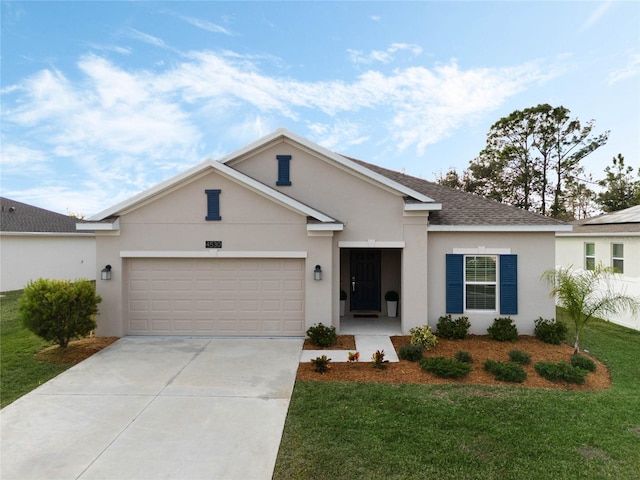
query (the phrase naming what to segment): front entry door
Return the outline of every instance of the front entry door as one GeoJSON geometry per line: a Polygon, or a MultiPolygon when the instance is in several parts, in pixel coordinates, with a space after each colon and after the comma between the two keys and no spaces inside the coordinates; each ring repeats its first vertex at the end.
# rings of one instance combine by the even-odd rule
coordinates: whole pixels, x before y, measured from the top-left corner
{"type": "Polygon", "coordinates": [[[380,250],[366,249],[361,250],[352,250],[350,256],[351,260],[350,265],[350,309],[353,311],[381,311],[381,257],[380,250]]]}

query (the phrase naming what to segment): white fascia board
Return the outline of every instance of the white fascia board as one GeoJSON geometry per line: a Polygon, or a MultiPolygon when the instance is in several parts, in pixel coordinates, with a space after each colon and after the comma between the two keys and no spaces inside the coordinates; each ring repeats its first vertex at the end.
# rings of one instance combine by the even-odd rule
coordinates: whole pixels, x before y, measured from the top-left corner
{"type": "Polygon", "coordinates": [[[96,234],[88,232],[84,233],[64,232],[12,232],[0,232],[0,236],[23,236],[32,237],[30,236],[39,237],[60,237],[83,238],[94,238],[96,234]]]}
{"type": "Polygon", "coordinates": [[[442,203],[421,203],[419,204],[405,203],[404,208],[405,211],[433,211],[442,210],[442,203]]]}
{"type": "Polygon", "coordinates": [[[340,223],[324,223],[322,224],[307,224],[307,231],[344,231],[344,224],[340,223]]]}
{"type": "Polygon", "coordinates": [[[640,236],[640,232],[621,232],[591,233],[563,232],[558,232],[555,236],[562,237],[601,237],[605,238],[626,237],[636,237],[640,236]]]}
{"type": "Polygon", "coordinates": [[[573,227],[570,225],[429,225],[427,229],[434,232],[551,232],[570,231],[573,227]]]}
{"type": "Polygon", "coordinates": [[[426,203],[436,203],[433,199],[367,168],[351,160],[307,139],[284,128],[280,128],[240,149],[217,160],[222,163],[226,163],[238,157],[246,154],[256,149],[281,137],[287,138],[301,145],[310,150],[318,153],[349,169],[353,170],[366,177],[389,188],[426,203]]]}
{"type": "Polygon", "coordinates": [[[205,251],[120,251],[120,258],[307,258],[307,251],[228,251],[213,249],[205,251]]]}
{"type": "Polygon", "coordinates": [[[478,246],[480,247],[462,248],[453,248],[453,253],[456,254],[481,255],[502,255],[511,254],[511,248],[497,248],[478,246]]]}
{"type": "Polygon", "coordinates": [[[113,222],[96,222],[76,223],[76,230],[83,231],[87,230],[100,231],[114,231],[119,230],[120,226],[119,217],[113,222]]]}

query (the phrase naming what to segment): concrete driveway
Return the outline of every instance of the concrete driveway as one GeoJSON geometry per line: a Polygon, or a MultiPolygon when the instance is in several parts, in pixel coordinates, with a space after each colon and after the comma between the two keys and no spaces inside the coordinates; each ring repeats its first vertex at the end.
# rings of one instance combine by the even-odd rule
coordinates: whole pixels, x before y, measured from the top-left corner
{"type": "Polygon", "coordinates": [[[271,479],[300,356],[302,339],[250,339],[127,337],[58,376],[0,411],[1,458],[0,477],[4,480],[59,479],[271,479]]]}

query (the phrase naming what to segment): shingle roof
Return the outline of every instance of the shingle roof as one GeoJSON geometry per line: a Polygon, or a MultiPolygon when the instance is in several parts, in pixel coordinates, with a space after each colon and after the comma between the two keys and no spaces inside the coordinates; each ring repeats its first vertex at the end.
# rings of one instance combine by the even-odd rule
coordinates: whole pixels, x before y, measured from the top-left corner
{"type": "Polygon", "coordinates": [[[629,208],[619,211],[579,220],[572,222],[574,234],[590,233],[591,234],[609,234],[640,233],[640,205],[629,208]]]}
{"type": "Polygon", "coordinates": [[[77,233],[76,228],[76,223],[82,222],[76,218],[61,214],[6,198],[0,196],[0,231],[5,232],[71,233],[77,233]]]}
{"type": "Polygon", "coordinates": [[[567,224],[561,221],[482,197],[381,167],[360,160],[350,159],[374,171],[425,195],[442,204],[442,210],[429,212],[429,225],[469,226],[562,226],[567,224]]]}

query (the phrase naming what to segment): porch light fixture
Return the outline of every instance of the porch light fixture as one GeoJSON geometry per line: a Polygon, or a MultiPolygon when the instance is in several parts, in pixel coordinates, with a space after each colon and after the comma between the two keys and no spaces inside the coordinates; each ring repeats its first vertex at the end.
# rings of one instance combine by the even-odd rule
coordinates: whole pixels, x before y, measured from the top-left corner
{"type": "Polygon", "coordinates": [[[101,280],[111,280],[111,272],[112,268],[111,265],[106,265],[101,271],[101,280]]]}
{"type": "Polygon", "coordinates": [[[314,280],[318,281],[321,280],[322,280],[322,270],[320,265],[316,265],[313,274],[314,272],[314,280]]]}

